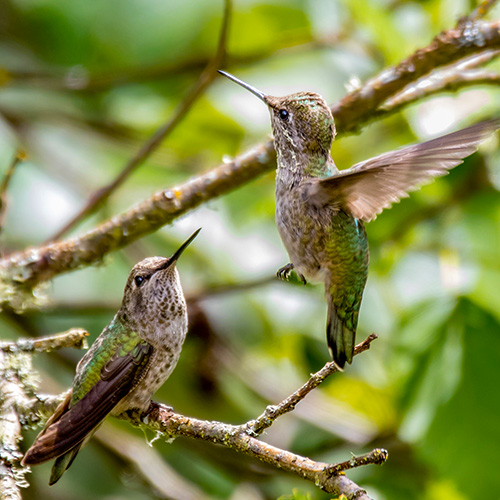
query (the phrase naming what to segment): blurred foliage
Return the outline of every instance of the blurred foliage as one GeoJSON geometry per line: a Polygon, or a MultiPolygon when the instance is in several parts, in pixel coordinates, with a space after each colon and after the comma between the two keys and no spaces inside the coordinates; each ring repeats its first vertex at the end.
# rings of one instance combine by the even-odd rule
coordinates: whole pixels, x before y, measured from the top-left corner
{"type": "MultiPolygon", "coordinates": [[[[294,413],[279,420],[264,436],[269,442],[323,461],[339,461],[381,445],[389,450],[389,461],[383,468],[372,466],[351,471],[347,474],[380,500],[469,500],[489,497],[500,488],[496,450],[499,440],[498,362],[500,351],[500,154],[494,138],[453,172],[389,210],[367,227],[372,252],[370,274],[360,317],[359,340],[374,330],[381,338],[344,373],[333,377],[298,407],[294,413]]],[[[206,0],[147,2],[137,0],[69,2],[58,0],[5,0],[0,3],[0,165],[5,172],[17,148],[25,149],[30,157],[16,171],[10,187],[2,243],[3,253],[44,242],[82,207],[88,195],[113,178],[154,129],[166,121],[215,50],[223,3],[206,0]]],[[[91,331],[93,340],[116,311],[130,266],[147,255],[169,255],[190,232],[201,225],[204,231],[180,262],[180,273],[190,302],[191,328],[179,365],[156,398],[191,416],[240,423],[257,416],[268,403],[280,401],[329,359],[324,339],[325,307],[320,286],[274,283],[215,293],[217,284],[240,284],[271,275],[288,260],[274,226],[274,176],[267,175],[223,198],[212,202],[166,228],[105,259],[104,264],[59,277],[46,290],[47,306],[20,316],[5,312],[0,318],[1,338],[48,334],[79,325],[91,331]]],[[[403,1],[375,0],[236,0],[229,48],[230,71],[270,93],[281,94],[307,89],[320,92],[331,103],[342,96],[349,81],[362,80],[406,56],[474,7],[474,2],[450,0],[403,1]]],[[[178,183],[263,139],[270,130],[267,112],[251,95],[219,78],[165,144],[111,199],[104,209],[81,225],[79,232],[143,199],[157,189],[178,183]]],[[[176,475],[172,481],[185,481],[209,498],[242,500],[332,498],[303,481],[209,444],[180,439],[170,444],[156,440],[154,447],[176,475]]],[[[341,138],[331,151],[340,168],[390,149],[467,124],[498,109],[499,92],[485,87],[420,102],[401,113],[368,126],[360,136],[341,138]]],[[[151,486],[131,463],[117,456],[105,439],[93,439],[58,485],[48,490],[48,465],[34,468],[24,498],[82,499],[91,498],[135,499],[168,497],[151,486]]],[[[68,387],[81,352],[68,351],[36,355],[42,390],[56,393],[68,387]]],[[[148,448],[142,433],[110,418],[107,425],[135,436],[148,448]]]]}

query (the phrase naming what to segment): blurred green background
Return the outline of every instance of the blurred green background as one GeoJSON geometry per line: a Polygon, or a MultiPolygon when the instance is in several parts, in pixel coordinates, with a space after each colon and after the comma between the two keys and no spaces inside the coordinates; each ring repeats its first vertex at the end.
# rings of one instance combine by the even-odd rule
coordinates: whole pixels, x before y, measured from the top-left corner
{"type": "MultiPolygon", "coordinates": [[[[387,211],[367,227],[371,249],[370,273],[360,316],[359,341],[374,331],[381,337],[342,374],[334,375],[264,436],[265,441],[324,462],[341,461],[379,445],[390,450],[387,465],[362,467],[347,474],[379,500],[463,500],[497,498],[500,487],[497,452],[500,439],[498,387],[500,340],[500,156],[495,138],[456,170],[387,211]]],[[[5,172],[18,146],[26,150],[30,158],[18,167],[11,184],[2,238],[3,253],[44,242],[81,208],[90,194],[114,178],[152,132],[169,118],[215,50],[222,14],[222,1],[58,0],[1,0],[0,5],[0,166],[5,172]]],[[[271,173],[201,208],[127,248],[105,258],[103,264],[56,278],[46,289],[46,305],[21,315],[5,312],[0,318],[1,338],[51,334],[77,325],[97,336],[119,306],[125,280],[133,263],[148,255],[168,255],[199,225],[204,229],[178,266],[189,302],[191,328],[178,368],[155,397],[183,414],[240,424],[260,414],[267,404],[280,401],[329,360],[324,336],[326,309],[321,286],[273,282],[258,285],[288,261],[274,224],[274,177],[271,173]],[[244,285],[220,290],[224,284],[244,285]]],[[[400,0],[236,0],[230,34],[228,70],[270,94],[282,95],[301,90],[318,91],[332,104],[350,88],[410,54],[474,7],[476,2],[453,0],[404,1],[400,0]]],[[[180,438],[169,444],[159,439],[151,449],[141,432],[111,418],[56,486],[48,488],[49,465],[34,467],[25,499],[221,499],[332,498],[308,483],[217,446],[180,438]]],[[[96,215],[87,220],[72,234],[78,234],[163,188],[180,183],[263,140],[270,131],[268,112],[252,95],[219,77],[173,134],[96,215]]],[[[382,152],[464,126],[495,112],[500,100],[498,89],[480,87],[423,101],[335,143],[332,153],[340,169],[382,152]]],[[[43,391],[57,393],[69,386],[81,352],[68,350],[35,356],[43,391]]],[[[35,436],[34,430],[26,435],[28,445],[35,436]]],[[[489,16],[499,18],[498,7],[489,16]]]]}

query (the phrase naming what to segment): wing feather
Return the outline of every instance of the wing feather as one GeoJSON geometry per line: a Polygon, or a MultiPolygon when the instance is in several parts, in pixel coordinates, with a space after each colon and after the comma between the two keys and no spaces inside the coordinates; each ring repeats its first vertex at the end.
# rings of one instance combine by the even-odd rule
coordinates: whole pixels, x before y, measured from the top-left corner
{"type": "Polygon", "coordinates": [[[304,196],[311,202],[319,205],[332,204],[346,209],[355,217],[364,221],[371,221],[384,209],[403,198],[408,196],[408,192],[415,190],[436,177],[446,175],[449,170],[462,163],[463,159],[476,151],[479,144],[492,133],[500,128],[500,118],[481,122],[456,132],[428,141],[386,153],[362,162],[329,178],[308,180],[304,182],[302,187],[304,196]]]}
{"type": "Polygon", "coordinates": [[[34,465],[50,460],[66,453],[83,441],[87,434],[91,432],[106,416],[121,399],[130,392],[147,369],[149,360],[152,352],[152,346],[142,341],[131,352],[125,355],[116,354],[102,367],[100,379],[87,393],[84,397],[69,407],[68,396],[62,404],[62,410],[58,411],[58,418],[48,422],[47,426],[39,435],[22,460],[24,465],[34,465]]]}

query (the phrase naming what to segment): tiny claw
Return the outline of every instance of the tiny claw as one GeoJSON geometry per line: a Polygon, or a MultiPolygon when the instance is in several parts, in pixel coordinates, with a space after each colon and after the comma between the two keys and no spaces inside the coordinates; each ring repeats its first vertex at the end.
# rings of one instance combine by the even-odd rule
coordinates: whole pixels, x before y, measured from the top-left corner
{"type": "Polygon", "coordinates": [[[288,263],[288,264],[284,266],[277,271],[277,276],[279,279],[286,280],[288,281],[290,273],[294,269],[294,265],[292,263],[288,263]]]}
{"type": "Polygon", "coordinates": [[[301,273],[298,273],[297,272],[298,276],[305,286],[306,284],[307,286],[307,281],[305,277],[301,273]]]}

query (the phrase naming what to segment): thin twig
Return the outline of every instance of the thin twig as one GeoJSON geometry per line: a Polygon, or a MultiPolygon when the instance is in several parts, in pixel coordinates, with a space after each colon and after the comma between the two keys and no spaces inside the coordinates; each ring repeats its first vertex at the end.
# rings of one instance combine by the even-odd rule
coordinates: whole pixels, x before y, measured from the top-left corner
{"type": "MultiPolygon", "coordinates": [[[[257,436],[272,425],[277,418],[294,410],[296,405],[306,397],[309,393],[323,382],[328,377],[339,370],[337,365],[333,361],[327,363],[323,368],[311,376],[309,380],[300,388],[277,405],[269,405],[260,416],[253,420],[248,422],[242,426],[243,430],[250,435],[257,436]]],[[[369,349],[371,342],[378,338],[376,334],[372,333],[362,342],[355,347],[354,355],[359,354],[369,349]]]]}
{"type": "Polygon", "coordinates": [[[190,90],[185,98],[179,105],[172,118],[155,132],[142,147],[127,163],[118,176],[109,184],[95,192],[90,198],[85,206],[62,228],[46,242],[58,240],[99,208],[123,183],[160,145],[174,130],[179,123],[184,119],[194,104],[214,80],[217,73],[217,69],[223,65],[224,61],[231,10],[231,0],[225,0],[224,12],[216,54],[204,70],[198,80],[190,90]]]}
{"type": "Polygon", "coordinates": [[[0,187],[0,233],[2,232],[7,205],[7,191],[11,180],[15,170],[19,163],[25,159],[25,154],[19,151],[16,154],[6,172],[2,180],[0,187]]]}
{"type": "Polygon", "coordinates": [[[207,287],[199,291],[186,296],[186,302],[198,302],[208,298],[221,295],[243,292],[273,283],[282,283],[282,281],[277,278],[275,274],[274,274],[253,280],[236,283],[229,283],[219,284],[207,287]]]}
{"type": "MultiPolygon", "coordinates": [[[[14,253],[0,261],[0,277],[4,284],[0,292],[0,303],[9,302],[15,304],[20,291],[30,291],[36,284],[50,279],[59,274],[100,261],[107,253],[119,249],[167,224],[201,204],[232,191],[263,173],[275,169],[275,155],[272,140],[255,147],[231,161],[223,164],[177,187],[160,191],[128,211],[111,219],[80,237],[14,253]]],[[[437,67],[449,64],[486,50],[500,48],[500,21],[490,22],[478,22],[472,34],[462,28],[454,28],[437,36],[430,45],[417,51],[394,68],[387,69],[332,106],[338,132],[343,133],[355,131],[372,119],[379,108],[386,100],[437,67]]],[[[387,116],[392,110],[378,112],[376,117],[387,116]]]]}
{"type": "Polygon", "coordinates": [[[89,334],[86,330],[79,328],[73,328],[64,332],[49,336],[37,338],[23,338],[13,342],[8,342],[4,341],[0,342],[0,351],[15,353],[20,351],[25,352],[49,352],[53,350],[68,347],[72,347],[80,349],[88,349],[86,338],[89,334]]]}
{"type": "Polygon", "coordinates": [[[500,55],[500,50],[488,50],[460,61],[457,63],[434,71],[409,85],[400,92],[383,103],[377,112],[384,114],[389,111],[393,113],[398,111],[404,107],[423,98],[427,98],[438,93],[458,90],[470,86],[477,86],[483,84],[498,84],[500,81],[500,76],[498,73],[489,71],[484,69],[477,69],[478,66],[488,63],[500,55]]]}
{"type": "Polygon", "coordinates": [[[383,464],[388,458],[388,453],[386,449],[380,448],[376,448],[370,452],[360,456],[354,456],[349,460],[339,463],[333,465],[325,469],[325,474],[337,474],[346,470],[369,464],[383,464]]]}
{"type": "MultiPolygon", "coordinates": [[[[149,82],[202,71],[210,62],[211,57],[202,55],[176,61],[129,68],[122,71],[115,71],[107,73],[92,73],[83,67],[73,67],[63,72],[10,69],[1,74],[5,80],[4,84],[24,84],[56,90],[67,90],[77,92],[91,93],[106,91],[112,88],[133,83],[149,82]]],[[[310,33],[305,31],[301,33],[294,32],[292,37],[288,36],[277,42],[275,46],[262,48],[252,52],[233,54],[227,49],[225,59],[227,67],[240,67],[257,63],[274,57],[281,58],[298,55],[311,50],[331,48],[352,34],[353,30],[352,23],[343,25],[339,32],[319,37],[312,37],[310,33]]]]}
{"type": "Polygon", "coordinates": [[[470,15],[464,18],[459,22],[475,22],[482,18],[494,7],[498,0],[483,0],[480,4],[470,15]]]}

